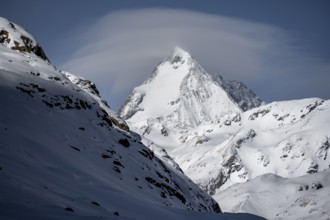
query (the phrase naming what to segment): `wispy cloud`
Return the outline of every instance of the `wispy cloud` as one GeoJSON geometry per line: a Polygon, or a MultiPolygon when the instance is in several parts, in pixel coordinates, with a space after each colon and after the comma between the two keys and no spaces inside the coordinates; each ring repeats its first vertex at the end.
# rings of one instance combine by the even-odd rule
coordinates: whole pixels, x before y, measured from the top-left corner
{"type": "Polygon", "coordinates": [[[307,55],[303,47],[293,46],[295,39],[291,36],[290,32],[268,25],[226,17],[184,10],[166,9],[142,9],[138,10],[128,10],[111,13],[99,19],[92,25],[72,33],[71,41],[76,49],[68,62],[61,65],[62,68],[76,74],[81,75],[97,83],[103,94],[114,108],[118,108],[133,88],[143,82],[153,69],[175,46],[179,46],[191,53],[208,72],[221,74],[224,78],[242,81],[254,89],[257,94],[268,101],[275,100],[314,96],[324,96],[330,93],[329,87],[323,88],[316,85],[330,85],[330,66],[329,62],[307,55]]]}

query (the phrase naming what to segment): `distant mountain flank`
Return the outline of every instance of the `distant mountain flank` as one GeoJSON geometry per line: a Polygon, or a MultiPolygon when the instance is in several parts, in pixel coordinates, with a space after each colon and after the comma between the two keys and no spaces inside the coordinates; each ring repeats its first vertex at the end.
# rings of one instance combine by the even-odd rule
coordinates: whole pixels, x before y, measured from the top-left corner
{"type": "Polygon", "coordinates": [[[316,218],[325,219],[330,216],[330,210],[326,207],[330,199],[313,199],[316,194],[328,192],[329,181],[326,177],[330,164],[330,129],[330,101],[317,98],[275,102],[264,104],[259,97],[242,83],[234,81],[228,81],[217,75],[206,72],[190,54],[182,49],[176,47],[173,52],[160,63],[148,79],[141,85],[135,88],[119,111],[119,115],[126,120],[132,131],[142,135],[144,143],[165,161],[169,161],[178,167],[203,189],[211,195],[221,204],[226,207],[225,211],[238,212],[248,212],[272,219],[279,218],[316,218]],[[310,175],[316,173],[319,181],[309,183],[309,187],[320,184],[325,187],[302,192],[290,187],[295,181],[295,187],[302,186],[311,179],[310,175]],[[287,201],[282,199],[287,195],[277,195],[272,190],[269,179],[272,174],[279,185],[283,184],[286,189],[277,193],[294,193],[287,201]],[[311,206],[304,208],[300,201],[304,201],[311,206]],[[233,188],[240,191],[240,196],[233,192],[233,188]],[[254,187],[265,191],[250,190],[254,187]],[[268,204],[272,207],[266,207],[262,204],[268,204]],[[268,200],[274,197],[274,202],[268,200]],[[161,157],[162,153],[168,157],[161,157]],[[227,199],[222,200],[223,196],[227,199]],[[310,203],[306,201],[315,201],[310,203]]]}

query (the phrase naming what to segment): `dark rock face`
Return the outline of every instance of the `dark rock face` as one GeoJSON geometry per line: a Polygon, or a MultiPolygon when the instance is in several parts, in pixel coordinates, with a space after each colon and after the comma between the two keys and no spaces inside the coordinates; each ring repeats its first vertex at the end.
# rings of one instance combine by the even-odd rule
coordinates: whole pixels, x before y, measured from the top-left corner
{"type": "Polygon", "coordinates": [[[301,118],[303,118],[310,113],[319,106],[323,104],[324,102],[324,100],[320,100],[322,101],[317,101],[314,103],[307,106],[306,105],[306,110],[307,112],[305,114],[301,115],[301,118]]]}
{"type": "Polygon", "coordinates": [[[129,141],[126,139],[120,139],[119,142],[122,146],[127,147],[131,146],[130,145],[129,141]]]}
{"type": "Polygon", "coordinates": [[[262,110],[258,110],[258,111],[251,114],[248,119],[250,120],[254,120],[259,117],[263,117],[264,116],[270,112],[270,109],[260,109],[262,110]]]}
{"type": "Polygon", "coordinates": [[[186,200],[184,196],[176,189],[175,189],[168,185],[164,183],[160,183],[158,182],[154,179],[150,177],[146,177],[145,180],[150,183],[150,184],[163,190],[164,191],[165,191],[162,195],[166,196],[164,195],[168,194],[169,196],[173,196],[175,197],[179,200],[184,204],[186,204],[186,200]],[[166,191],[166,194],[165,193],[166,191]]]}
{"type": "Polygon", "coordinates": [[[129,129],[128,125],[124,123],[120,123],[118,120],[113,117],[111,117],[111,120],[114,125],[119,128],[123,130],[128,132],[129,130],[129,129]]]}
{"type": "Polygon", "coordinates": [[[307,171],[307,173],[311,174],[314,173],[318,172],[319,168],[319,165],[316,163],[314,162],[313,161],[307,171]]]}
{"type": "Polygon", "coordinates": [[[240,82],[234,81],[224,81],[226,82],[222,85],[228,94],[231,98],[231,99],[235,101],[243,111],[245,111],[261,106],[262,102],[262,100],[250,89],[244,84],[240,82]]]}
{"type": "MultiPolygon", "coordinates": [[[[21,38],[23,42],[23,44],[18,43],[20,42],[14,41],[15,46],[11,47],[11,49],[16,50],[17,50],[24,53],[24,52],[33,53],[39,57],[46,61],[49,61],[42,47],[41,48],[38,44],[34,46],[33,45],[33,41],[27,37],[23,35],[21,35],[21,38]]],[[[9,39],[8,37],[7,40],[11,41],[10,37],[9,39]]]]}
{"type": "Polygon", "coordinates": [[[44,60],[49,61],[49,60],[46,55],[43,49],[43,48],[38,45],[32,48],[32,52],[43,59],[44,60]]]}
{"type": "Polygon", "coordinates": [[[302,185],[300,185],[298,191],[302,191],[313,190],[318,190],[323,188],[324,187],[321,183],[317,182],[316,183],[312,183],[311,185],[306,184],[302,185]]]}
{"type": "Polygon", "coordinates": [[[5,42],[9,43],[10,42],[9,35],[8,31],[4,30],[0,30],[0,43],[5,43],[5,42]]]}
{"type": "Polygon", "coordinates": [[[71,96],[67,95],[52,95],[48,96],[47,89],[43,88],[37,84],[31,83],[27,84],[23,83],[19,83],[16,87],[16,89],[28,95],[33,98],[35,96],[41,99],[41,101],[49,107],[51,108],[55,108],[56,107],[62,109],[75,109],[79,110],[84,109],[90,109],[93,107],[92,106],[88,101],[73,97],[71,94],[71,96]]]}

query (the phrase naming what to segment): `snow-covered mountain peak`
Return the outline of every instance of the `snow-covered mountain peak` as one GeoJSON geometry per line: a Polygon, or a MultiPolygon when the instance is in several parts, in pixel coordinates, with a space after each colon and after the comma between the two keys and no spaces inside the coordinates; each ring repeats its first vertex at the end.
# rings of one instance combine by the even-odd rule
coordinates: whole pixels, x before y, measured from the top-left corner
{"type": "Polygon", "coordinates": [[[0,17],[0,46],[1,44],[13,50],[18,51],[22,53],[27,53],[35,55],[40,58],[46,61],[49,61],[45,53],[42,48],[31,34],[26,31],[25,29],[18,25],[2,17],[0,17]]]}
{"type": "Polygon", "coordinates": [[[141,85],[135,88],[126,102],[120,110],[120,116],[132,123],[138,124],[139,129],[145,129],[156,124],[161,128],[180,128],[195,127],[201,124],[216,123],[226,120],[229,114],[239,114],[242,112],[261,105],[261,100],[250,90],[244,84],[234,81],[226,81],[219,75],[209,73],[186,51],[177,46],[155,69],[149,78],[141,85]]]}
{"type": "Polygon", "coordinates": [[[187,60],[192,58],[192,57],[188,52],[181,48],[177,46],[172,50],[172,51],[170,55],[169,54],[168,59],[172,60],[176,59],[187,60]]]}
{"type": "Polygon", "coordinates": [[[176,88],[177,87],[181,85],[177,85],[177,84],[181,82],[184,76],[188,74],[195,66],[199,66],[199,64],[192,57],[188,52],[178,47],[175,47],[165,59],[153,70],[152,74],[148,77],[144,83],[145,84],[151,83],[154,79],[158,78],[158,80],[164,80],[164,78],[166,78],[171,81],[176,83],[176,88]]]}

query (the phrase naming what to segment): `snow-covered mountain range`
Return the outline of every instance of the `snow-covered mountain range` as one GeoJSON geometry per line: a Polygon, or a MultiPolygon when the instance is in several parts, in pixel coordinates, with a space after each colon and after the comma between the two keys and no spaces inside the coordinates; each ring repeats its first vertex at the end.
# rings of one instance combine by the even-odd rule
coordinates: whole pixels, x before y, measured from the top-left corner
{"type": "MultiPolygon", "coordinates": [[[[247,214],[220,214],[221,210],[216,202],[182,173],[179,167],[174,167],[175,163],[165,152],[157,151],[160,156],[167,159],[161,160],[141,142],[141,137],[130,130],[126,123],[116,114],[100,96],[96,87],[92,82],[55,68],[47,58],[43,50],[34,38],[20,26],[0,17],[0,93],[1,97],[0,120],[0,209],[1,219],[154,219],[243,219],[258,217],[247,214]]],[[[257,106],[260,102],[252,96],[254,102],[250,102],[250,96],[239,101],[239,105],[233,107],[240,113],[242,109],[257,106]]],[[[190,121],[189,127],[203,118],[190,121]]],[[[243,86],[229,83],[229,90],[234,86],[243,86]]],[[[217,112],[209,118],[220,117],[217,112]]],[[[238,97],[230,97],[234,100],[238,97]]]]}
{"type": "Polygon", "coordinates": [[[314,218],[325,219],[330,218],[329,198],[322,196],[316,199],[317,195],[329,192],[329,180],[328,175],[330,163],[330,101],[317,98],[276,102],[265,104],[250,90],[243,83],[225,80],[218,75],[207,73],[190,54],[177,47],[172,53],[159,64],[148,79],[141,85],[135,88],[119,112],[120,116],[126,120],[132,130],[142,135],[144,143],[165,161],[171,158],[176,167],[180,167],[192,180],[211,195],[223,206],[225,211],[254,213],[270,219],[279,218],[314,218]]]}

